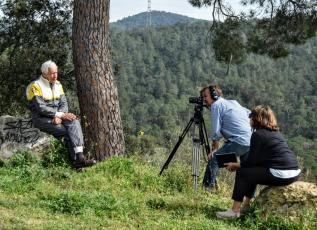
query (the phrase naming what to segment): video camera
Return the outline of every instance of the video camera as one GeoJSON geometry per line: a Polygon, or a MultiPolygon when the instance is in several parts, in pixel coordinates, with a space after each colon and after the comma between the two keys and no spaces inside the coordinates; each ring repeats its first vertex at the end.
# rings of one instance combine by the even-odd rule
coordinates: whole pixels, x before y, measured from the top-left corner
{"type": "Polygon", "coordinates": [[[200,104],[203,105],[204,101],[203,97],[201,96],[197,97],[189,97],[189,103],[199,104],[200,106],[200,104]]]}
{"type": "Polygon", "coordinates": [[[195,111],[197,110],[202,111],[204,106],[205,106],[203,97],[201,96],[197,97],[189,97],[189,103],[195,104],[195,111]]]}

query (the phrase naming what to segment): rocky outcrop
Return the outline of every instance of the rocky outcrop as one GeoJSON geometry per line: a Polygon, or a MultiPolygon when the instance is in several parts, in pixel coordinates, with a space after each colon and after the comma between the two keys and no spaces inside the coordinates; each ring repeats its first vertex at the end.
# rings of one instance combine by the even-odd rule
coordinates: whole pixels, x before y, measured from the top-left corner
{"type": "Polygon", "coordinates": [[[310,212],[317,217],[317,184],[300,181],[298,181],[290,185],[278,187],[267,187],[262,190],[258,196],[255,201],[259,207],[263,209],[265,213],[270,214],[276,214],[284,217],[297,218],[308,212],[310,212]]]}
{"type": "Polygon", "coordinates": [[[4,159],[9,158],[18,150],[22,149],[26,149],[39,150],[47,147],[50,143],[51,137],[37,129],[32,126],[32,122],[30,118],[18,118],[6,115],[0,117],[0,158],[4,159]]]}

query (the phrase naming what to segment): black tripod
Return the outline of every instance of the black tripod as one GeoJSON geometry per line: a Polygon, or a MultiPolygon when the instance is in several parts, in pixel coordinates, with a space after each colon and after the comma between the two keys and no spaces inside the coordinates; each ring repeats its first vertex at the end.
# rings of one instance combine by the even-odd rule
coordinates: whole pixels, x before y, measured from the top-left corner
{"type": "Polygon", "coordinates": [[[201,103],[202,104],[197,104],[195,105],[195,109],[194,116],[192,117],[183,131],[182,135],[180,136],[178,141],[174,147],[168,158],[162,168],[159,174],[160,175],[162,174],[165,169],[167,169],[170,162],[174,156],[177,150],[193,123],[195,124],[194,126],[194,130],[192,140],[193,140],[192,163],[192,171],[194,190],[196,191],[198,186],[199,168],[200,156],[201,146],[205,146],[204,147],[206,151],[206,154],[209,154],[210,150],[205,124],[202,113],[203,108],[203,104],[201,103]],[[196,135],[196,127],[198,127],[198,135],[196,135]]]}

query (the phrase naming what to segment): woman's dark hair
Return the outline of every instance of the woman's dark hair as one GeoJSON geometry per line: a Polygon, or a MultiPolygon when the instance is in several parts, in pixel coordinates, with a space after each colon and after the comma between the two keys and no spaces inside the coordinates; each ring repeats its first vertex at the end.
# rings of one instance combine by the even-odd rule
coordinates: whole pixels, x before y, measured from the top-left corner
{"type": "Polygon", "coordinates": [[[273,111],[272,110],[269,106],[259,105],[255,107],[252,110],[250,114],[251,122],[251,127],[256,130],[261,128],[268,129],[274,131],[278,131],[277,119],[276,118],[273,111]]]}

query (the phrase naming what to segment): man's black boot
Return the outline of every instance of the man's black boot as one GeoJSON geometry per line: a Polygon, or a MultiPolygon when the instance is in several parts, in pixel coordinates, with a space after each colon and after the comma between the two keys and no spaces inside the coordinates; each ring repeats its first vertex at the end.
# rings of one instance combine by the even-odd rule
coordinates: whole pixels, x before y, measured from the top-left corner
{"type": "Polygon", "coordinates": [[[80,153],[76,153],[76,158],[74,162],[74,166],[76,169],[86,167],[92,166],[92,165],[96,164],[96,161],[94,159],[90,160],[87,160],[81,151],[80,153]]]}

